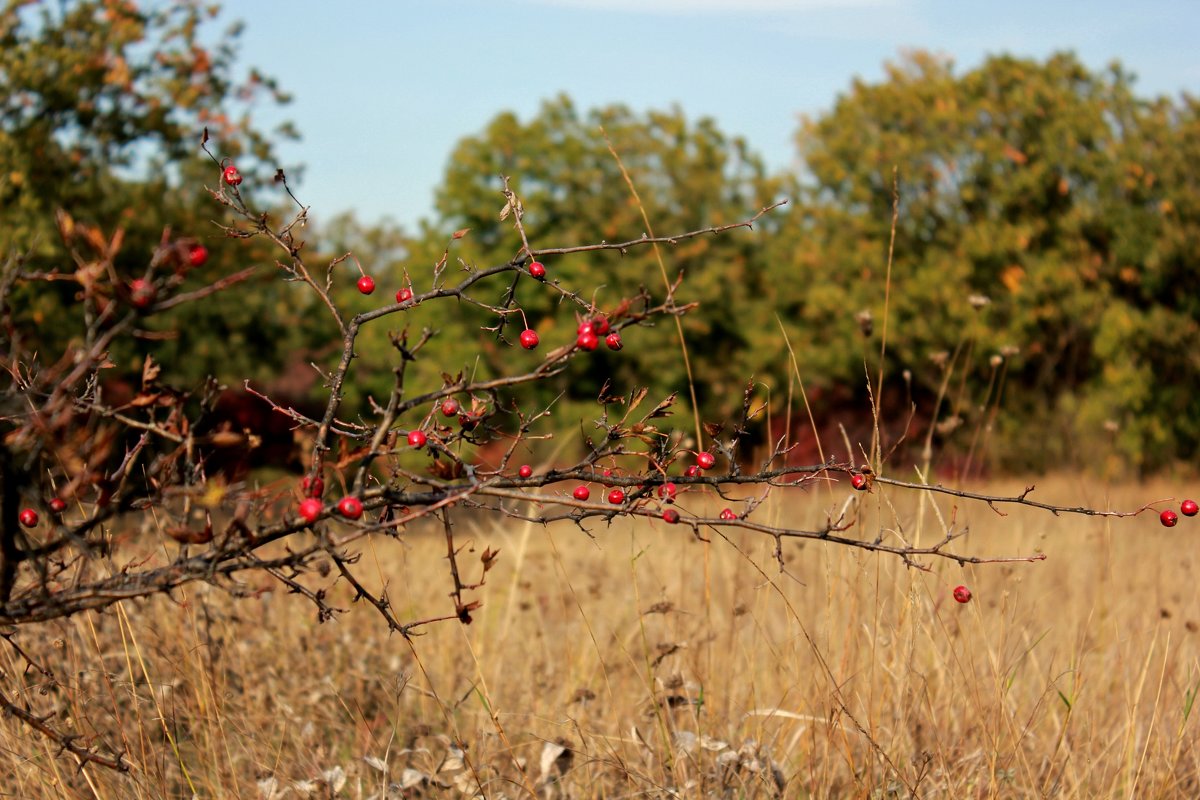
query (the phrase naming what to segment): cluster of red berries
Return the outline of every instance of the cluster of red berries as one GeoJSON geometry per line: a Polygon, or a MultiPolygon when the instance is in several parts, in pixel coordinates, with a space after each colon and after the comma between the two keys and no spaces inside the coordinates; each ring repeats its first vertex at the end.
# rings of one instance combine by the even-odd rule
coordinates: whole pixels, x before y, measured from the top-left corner
{"type": "Polygon", "coordinates": [[[593,351],[599,347],[600,337],[604,337],[605,344],[610,350],[617,351],[623,349],[623,342],[618,332],[611,330],[609,320],[604,315],[597,315],[591,319],[582,321],[577,328],[576,346],[582,350],[593,351]]]}
{"type": "MultiPolygon", "coordinates": [[[[702,475],[702,468],[711,468],[715,463],[715,456],[708,452],[704,451],[696,454],[697,463],[688,467],[684,474],[689,477],[697,477],[702,475]]],[[[658,486],[657,493],[660,500],[667,505],[674,504],[678,491],[677,485],[670,480],[658,486]]],[[[626,501],[627,497],[623,489],[613,488],[606,497],[610,505],[621,505],[626,501]]],[[[580,485],[573,490],[572,497],[581,502],[586,502],[590,497],[590,488],[586,485],[580,485]]],[[[671,525],[680,521],[680,513],[673,508],[667,508],[662,513],[662,519],[671,525]]],[[[528,464],[520,466],[518,476],[525,480],[533,475],[532,468],[528,464]]],[[[737,519],[737,515],[729,508],[725,508],[720,514],[720,518],[727,521],[737,519]]],[[[602,475],[607,478],[613,475],[613,469],[604,469],[602,475]]]]}
{"type": "MultiPolygon", "coordinates": [[[[1180,506],[1180,512],[1185,516],[1191,517],[1196,516],[1200,509],[1200,505],[1195,501],[1191,499],[1185,499],[1180,506]]],[[[1172,510],[1168,509],[1160,512],[1160,521],[1163,526],[1168,527],[1174,527],[1178,522],[1178,515],[1172,510]]]]}

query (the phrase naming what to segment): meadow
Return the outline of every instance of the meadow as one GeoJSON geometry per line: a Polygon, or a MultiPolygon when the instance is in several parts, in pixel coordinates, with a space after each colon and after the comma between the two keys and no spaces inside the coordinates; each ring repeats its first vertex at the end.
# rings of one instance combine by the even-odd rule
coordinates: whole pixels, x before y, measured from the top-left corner
{"type": "MultiPolygon", "coordinates": [[[[21,682],[32,704],[111,750],[126,750],[127,775],[90,767],[81,772],[20,721],[6,718],[0,729],[0,796],[34,798],[141,798],[664,797],[769,798],[1196,797],[1200,790],[1193,703],[1200,680],[1200,607],[1193,563],[1195,521],[1164,530],[1150,511],[1130,520],[1063,516],[1017,507],[1002,517],[984,505],[890,489],[857,495],[844,483],[776,494],[758,514],[777,524],[815,525],[850,502],[857,535],[932,540],[952,524],[971,528],[957,549],[981,555],[1048,555],[1044,562],[967,566],[933,559],[922,572],[897,559],[814,542],[784,544],[782,569],[766,536],[713,531],[705,543],[681,526],[627,519],[605,527],[463,524],[457,534],[475,550],[461,559],[473,573],[485,548],[500,549],[472,625],[444,622],[423,627],[411,641],[393,633],[333,575],[304,579],[349,612],[321,625],[310,602],[264,576],[240,598],[206,585],[49,624],[42,639],[20,638],[28,654],[63,685],[46,693],[47,678],[6,647],[0,667],[21,682]],[[962,606],[950,597],[957,584],[970,586],[974,600],[962,606]]],[[[437,616],[451,610],[444,540],[434,532],[413,530],[401,540],[375,537],[363,548],[360,573],[384,585],[401,620],[437,616]]],[[[1109,485],[1075,475],[1039,480],[1035,498],[1135,509],[1149,500],[1181,495],[1178,483],[1109,485]]],[[[990,491],[1018,492],[1027,484],[1015,480],[986,483],[990,491]]],[[[684,510],[705,511],[705,500],[683,496],[684,510]]]]}

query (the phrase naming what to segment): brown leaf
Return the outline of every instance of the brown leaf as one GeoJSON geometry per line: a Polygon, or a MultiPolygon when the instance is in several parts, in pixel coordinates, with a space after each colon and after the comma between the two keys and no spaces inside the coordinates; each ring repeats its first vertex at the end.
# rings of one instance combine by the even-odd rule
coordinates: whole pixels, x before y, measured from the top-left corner
{"type": "Polygon", "coordinates": [[[704,431],[712,438],[716,438],[723,432],[723,426],[718,423],[711,423],[707,422],[703,424],[704,431]]]}
{"type": "Polygon", "coordinates": [[[628,404],[629,413],[632,413],[644,399],[648,393],[648,389],[645,387],[641,387],[630,393],[628,404]]]}
{"type": "Polygon", "coordinates": [[[80,224],[77,227],[92,246],[97,252],[102,253],[107,252],[107,243],[102,234],[97,228],[80,224]]]}
{"type": "Polygon", "coordinates": [[[436,477],[443,479],[456,479],[461,477],[464,472],[462,464],[456,461],[452,461],[445,459],[436,459],[430,465],[429,472],[436,477]]]}
{"type": "Polygon", "coordinates": [[[74,235],[75,223],[72,217],[64,210],[60,208],[55,211],[55,220],[64,243],[69,243],[70,238],[74,235]]]}
{"type": "Polygon", "coordinates": [[[142,383],[143,391],[156,381],[161,371],[160,365],[156,364],[151,356],[147,355],[143,364],[142,383]]]}
{"type": "Polygon", "coordinates": [[[117,228],[114,233],[105,253],[107,260],[111,261],[115,259],[123,243],[125,232],[124,228],[117,228]]]}
{"type": "Polygon", "coordinates": [[[1004,156],[1017,165],[1025,165],[1028,161],[1028,156],[1024,153],[1009,143],[1005,143],[1003,150],[1004,156]]]}
{"type": "Polygon", "coordinates": [[[210,443],[215,446],[220,447],[230,447],[240,445],[246,441],[246,437],[240,433],[232,431],[219,431],[212,434],[208,437],[210,443]]]}
{"type": "Polygon", "coordinates": [[[202,145],[207,143],[210,137],[209,135],[209,131],[206,125],[203,130],[202,139],[202,145]]]}
{"type": "Polygon", "coordinates": [[[452,239],[456,240],[464,238],[468,234],[471,229],[469,228],[464,228],[453,232],[452,239]]]}
{"type": "Polygon", "coordinates": [[[625,401],[623,397],[611,394],[611,381],[606,379],[598,395],[598,403],[603,405],[614,404],[623,404],[625,401]]]}
{"type": "Polygon", "coordinates": [[[168,535],[174,540],[183,544],[202,544],[210,542],[213,538],[213,532],[211,526],[207,526],[203,530],[194,530],[183,528],[171,528],[166,531],[168,535]]]}
{"type": "Polygon", "coordinates": [[[142,408],[156,404],[161,396],[161,392],[141,392],[127,404],[134,408],[142,408]]]}
{"type": "Polygon", "coordinates": [[[481,556],[481,560],[483,567],[485,573],[493,567],[500,552],[500,550],[493,551],[490,547],[487,547],[481,556]]]}
{"type": "Polygon", "coordinates": [[[646,419],[660,418],[670,416],[671,412],[670,410],[676,399],[677,393],[673,392],[661,401],[649,415],[647,415],[646,419]]]}

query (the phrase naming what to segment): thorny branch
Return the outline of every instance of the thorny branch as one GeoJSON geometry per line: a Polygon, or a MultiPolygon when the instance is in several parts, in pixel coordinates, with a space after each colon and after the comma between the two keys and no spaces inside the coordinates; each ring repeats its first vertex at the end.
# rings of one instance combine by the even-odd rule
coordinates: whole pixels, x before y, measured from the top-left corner
{"type": "MultiPolygon", "coordinates": [[[[254,430],[204,429],[217,395],[215,380],[191,391],[161,385],[149,359],[134,400],[118,405],[105,398],[102,375],[115,342],[135,334],[140,320],[237,286],[253,276],[251,268],[190,288],[186,247],[165,234],[141,278],[155,287],[155,300],[139,302],[116,271],[121,232],[63,235],[77,270],[31,270],[28,256],[9,256],[0,274],[0,325],[13,334],[4,367],[10,379],[0,398],[0,626],[32,625],[205,581],[235,595],[250,593],[242,578],[265,574],[312,604],[323,621],[343,611],[327,599],[332,583],[342,582],[377,611],[390,629],[407,637],[426,624],[455,619],[468,624],[498,551],[484,550],[475,584],[453,521],[468,513],[588,528],[623,517],[679,527],[697,537],[736,530],[771,538],[782,570],[784,541],[811,540],[895,556],[922,570],[936,557],[963,564],[1040,560],[1044,555],[985,557],[955,551],[967,529],[953,527],[935,544],[917,547],[891,533],[858,539],[852,502],[811,529],[768,524],[757,511],[772,492],[791,492],[853,476],[867,493],[890,488],[946,494],[990,506],[1023,505],[1055,513],[1123,517],[1141,513],[1050,504],[1030,499],[1033,486],[1016,496],[997,496],[870,475],[846,461],[795,466],[786,437],[750,472],[744,447],[764,403],[755,403],[753,381],[744,389],[741,418],[729,428],[707,425],[709,465],[697,469],[698,452],[664,421],[671,413],[673,395],[646,409],[644,389],[617,397],[606,385],[594,429],[576,463],[520,472],[511,467],[520,446],[550,435],[538,431],[551,409],[524,410],[518,391],[566,373],[585,350],[579,342],[550,349],[535,365],[497,376],[445,375],[441,385],[409,387],[410,367],[437,332],[425,329],[411,343],[407,328],[391,337],[398,357],[390,396],[366,418],[344,408],[346,387],[354,378],[361,331],[379,321],[398,322],[423,303],[456,301],[492,318],[498,338],[512,314],[522,314],[519,288],[550,293],[584,320],[600,320],[615,334],[695,311],[696,304],[675,302],[682,276],[657,300],[644,289],[602,312],[584,292],[557,281],[522,281],[533,258],[642,247],[747,229],[783,202],[767,205],[743,221],[657,237],[549,248],[533,247],[520,199],[504,178],[503,196],[523,245],[503,262],[483,269],[467,263],[456,281],[445,281],[450,249],[467,231],[456,232],[423,288],[412,285],[412,298],[346,317],[332,293],[337,269],[357,260],[351,252],[328,263],[324,281],[314,278],[298,236],[308,211],[284,184],[299,210],[282,225],[250,207],[235,186],[209,190],[233,219],[218,226],[232,239],[265,238],[284,253],[278,264],[285,278],[316,292],[337,330],[335,366],[322,370],[326,400],[320,413],[305,412],[245,383],[245,388],[312,442],[301,508],[293,491],[222,480],[209,473],[216,453],[254,440],[254,430]],[[371,590],[358,574],[354,545],[370,535],[401,536],[413,524],[437,522],[443,531],[450,584],[448,613],[405,622],[397,617],[385,589],[371,590]],[[9,295],[17,285],[53,280],[79,283],[83,329],[76,343],[51,364],[15,318],[9,295]],[[336,477],[363,509],[351,514],[322,499],[324,479],[336,477]],[[463,400],[456,425],[438,421],[438,403],[463,400]],[[725,498],[739,509],[709,517],[704,500],[725,498]],[[23,507],[44,505],[44,518],[30,527],[18,519],[23,507]],[[574,492],[589,483],[603,486],[609,497],[590,498],[574,492]],[[506,281],[499,305],[480,297],[506,281]],[[478,446],[502,443],[501,455],[484,456],[478,446]],[[759,489],[757,496],[733,501],[737,489],[759,489]],[[425,468],[414,469],[414,453],[421,454],[425,468]]],[[[126,762],[83,746],[0,693],[0,707],[56,742],[81,764],[126,770],[126,762]]]]}

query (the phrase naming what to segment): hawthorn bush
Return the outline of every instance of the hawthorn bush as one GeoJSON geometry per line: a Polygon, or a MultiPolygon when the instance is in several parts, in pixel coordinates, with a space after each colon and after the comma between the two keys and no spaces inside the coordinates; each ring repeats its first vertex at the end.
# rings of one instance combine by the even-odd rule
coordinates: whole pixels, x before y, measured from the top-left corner
{"type": "MultiPolygon", "coordinates": [[[[686,298],[683,277],[601,302],[602,290],[561,279],[559,265],[583,253],[674,247],[704,236],[744,236],[777,206],[763,207],[737,223],[585,244],[543,243],[525,224],[525,206],[507,178],[503,181],[501,217],[515,229],[521,245],[503,262],[482,266],[456,256],[471,230],[455,231],[434,263],[412,264],[399,285],[379,285],[351,251],[319,266],[309,263],[301,235],[308,214],[279,170],[274,181],[297,209],[284,219],[254,207],[234,163],[215,157],[208,192],[224,216],[216,221],[228,239],[272,244],[281,280],[316,299],[333,347],[307,368],[318,374],[326,402],[313,414],[246,386],[292,426],[304,451],[304,475],[289,481],[231,480],[212,466],[231,452],[247,452],[261,443],[262,431],[212,419],[222,387],[213,379],[185,387],[167,385],[156,360],[145,356],[136,393],[116,403],[104,375],[121,340],[143,335],[151,319],[241,288],[242,272],[216,278],[198,241],[168,231],[133,271],[120,229],[105,232],[58,214],[58,231],[73,267],[45,266],[36,255],[9,255],[0,278],[0,320],[16,333],[12,295],[63,282],[75,288],[79,325],[60,353],[40,347],[35,328],[10,337],[0,430],[0,617],[9,645],[36,667],[17,639],[41,624],[205,581],[237,598],[252,593],[250,578],[265,576],[308,600],[322,621],[344,612],[328,600],[331,586],[344,582],[391,630],[407,638],[434,621],[470,623],[499,552],[488,547],[477,560],[465,558],[455,525],[467,516],[571,524],[587,531],[618,518],[636,518],[700,538],[740,529],[772,538],[781,571],[789,542],[809,539],[896,556],[916,569],[939,557],[963,564],[1040,560],[1044,554],[980,555],[956,547],[968,530],[952,525],[933,544],[917,545],[890,531],[866,538],[853,535],[857,495],[899,489],[945,493],[991,505],[1022,504],[1054,512],[1120,517],[1138,513],[1039,503],[1025,493],[1004,497],[899,480],[884,474],[894,441],[860,442],[861,459],[831,457],[818,464],[794,464],[786,435],[757,458],[743,444],[767,407],[757,383],[747,379],[734,420],[674,422],[674,394],[653,398],[639,385],[604,384],[593,419],[580,419],[583,456],[568,463],[529,462],[530,445],[569,427],[548,422],[555,405],[529,404],[529,389],[638,348],[640,331],[701,310],[686,298]],[[402,620],[384,591],[370,591],[357,571],[358,552],[370,536],[404,537],[425,523],[444,536],[450,601],[441,615],[402,620]],[[439,331],[412,324],[419,311],[429,320],[464,314],[480,320],[476,348],[503,351],[498,370],[444,368],[437,382],[413,385],[410,369],[439,331]],[[770,495],[834,483],[847,488],[846,502],[831,507],[823,525],[810,529],[766,524],[755,512],[770,495]],[[387,367],[394,377],[392,390],[358,410],[345,400],[359,370],[387,367]],[[389,364],[363,364],[355,349],[362,331],[386,327],[393,351],[389,364]],[[549,332],[532,328],[523,306],[535,298],[558,318],[549,332]],[[346,285],[371,303],[369,309],[351,314],[333,290],[346,285]],[[203,270],[208,279],[191,289],[194,272],[203,270]]],[[[35,699],[3,693],[0,705],[57,743],[79,763],[127,769],[128,755],[101,750],[38,713],[35,699]]],[[[971,591],[959,586],[954,598],[966,603],[971,591]]]]}

